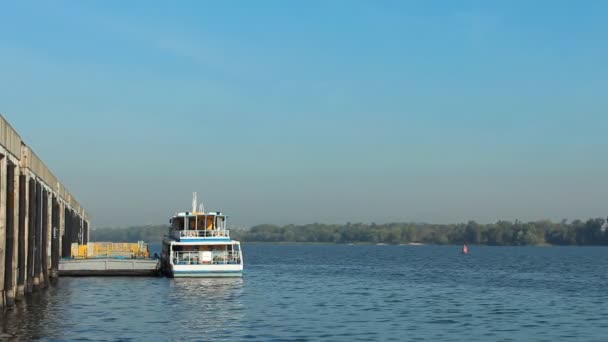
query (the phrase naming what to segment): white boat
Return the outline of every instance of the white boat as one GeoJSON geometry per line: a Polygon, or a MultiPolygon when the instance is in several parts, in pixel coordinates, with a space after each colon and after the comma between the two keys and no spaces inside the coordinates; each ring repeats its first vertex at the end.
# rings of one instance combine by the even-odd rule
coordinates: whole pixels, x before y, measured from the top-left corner
{"type": "Polygon", "coordinates": [[[162,261],[163,272],[170,277],[242,277],[243,265],[243,259],[240,242],[230,238],[229,232],[226,228],[227,216],[219,212],[205,212],[203,207],[196,212],[196,193],[193,202],[193,212],[177,212],[170,221],[171,225],[168,236],[163,240],[162,261]]]}

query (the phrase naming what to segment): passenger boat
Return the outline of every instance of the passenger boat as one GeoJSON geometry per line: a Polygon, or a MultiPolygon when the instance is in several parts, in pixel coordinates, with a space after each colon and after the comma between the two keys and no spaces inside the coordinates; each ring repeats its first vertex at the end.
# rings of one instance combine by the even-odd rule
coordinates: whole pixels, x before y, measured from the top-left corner
{"type": "Polygon", "coordinates": [[[240,242],[230,238],[229,232],[226,228],[227,216],[220,212],[205,212],[202,206],[196,212],[196,192],[193,201],[193,210],[189,212],[180,212],[175,214],[170,221],[169,235],[163,240],[162,259],[162,269],[166,276],[173,277],[242,277],[243,265],[243,259],[240,242]]]}

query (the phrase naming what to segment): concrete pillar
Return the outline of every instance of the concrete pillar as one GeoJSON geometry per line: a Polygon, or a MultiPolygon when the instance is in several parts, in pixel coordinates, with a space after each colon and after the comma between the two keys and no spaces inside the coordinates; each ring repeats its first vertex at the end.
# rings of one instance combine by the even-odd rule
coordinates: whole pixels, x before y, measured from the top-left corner
{"type": "Polygon", "coordinates": [[[35,242],[36,220],[36,180],[31,176],[28,181],[28,217],[27,248],[27,253],[26,262],[27,266],[25,288],[26,293],[32,292],[33,290],[35,269],[34,271],[35,242]]]}
{"type": "Polygon", "coordinates": [[[13,238],[12,263],[13,273],[11,279],[12,297],[13,301],[17,296],[17,284],[19,269],[19,218],[20,210],[19,206],[20,200],[20,181],[19,183],[20,168],[17,161],[12,166],[11,174],[12,186],[12,204],[11,223],[13,226],[13,238]]]}
{"type": "Polygon", "coordinates": [[[87,235],[88,239],[87,243],[91,241],[91,223],[90,219],[88,220],[87,221],[87,235]]]}
{"type": "Polygon", "coordinates": [[[18,228],[18,220],[15,219],[18,214],[18,177],[15,177],[15,172],[17,167],[14,163],[7,159],[6,164],[6,177],[2,178],[6,180],[6,202],[5,222],[6,226],[5,245],[5,275],[4,279],[5,305],[8,306],[14,305],[17,289],[17,270],[18,236],[17,232],[18,228]]]}
{"type": "Polygon", "coordinates": [[[27,244],[29,217],[29,177],[22,172],[19,177],[19,211],[18,262],[17,294],[16,299],[22,299],[25,293],[25,287],[27,275],[27,252],[28,242],[27,244]]]}
{"type": "Polygon", "coordinates": [[[82,217],[81,217],[79,212],[77,212],[77,217],[76,215],[77,220],[78,238],[78,243],[83,245],[84,241],[83,226],[83,222],[82,217]]]}
{"type": "Polygon", "coordinates": [[[71,245],[77,238],[78,233],[77,230],[75,223],[74,211],[70,209],[69,212],[69,218],[70,216],[69,225],[69,238],[67,244],[68,250],[71,250],[71,245]]]}
{"type": "Polygon", "coordinates": [[[36,213],[35,217],[34,238],[34,252],[33,267],[34,265],[33,284],[34,290],[38,290],[40,286],[41,260],[41,243],[42,217],[42,189],[40,183],[36,181],[35,207],[36,213]]]}
{"type": "Polygon", "coordinates": [[[88,221],[83,219],[82,222],[82,244],[85,245],[88,243],[89,243],[89,223],[88,221]]]}
{"type": "Polygon", "coordinates": [[[43,186],[42,195],[42,209],[41,211],[42,221],[40,243],[40,275],[39,275],[41,287],[45,287],[48,283],[49,257],[48,259],[50,245],[49,243],[48,234],[50,225],[49,218],[49,193],[43,186]]]}
{"type": "Polygon", "coordinates": [[[61,202],[59,203],[58,214],[59,219],[58,244],[59,252],[58,256],[61,257],[63,256],[63,239],[65,232],[65,203],[61,202]]]}
{"type": "Polygon", "coordinates": [[[64,230],[62,235],[61,236],[61,256],[64,258],[69,258],[70,256],[69,242],[70,236],[70,212],[66,205],[64,203],[64,210],[63,208],[64,218],[64,230]]]}
{"type": "Polygon", "coordinates": [[[0,307],[4,307],[6,303],[6,298],[4,290],[4,285],[6,265],[5,259],[6,237],[6,180],[7,158],[5,153],[4,155],[0,155],[0,223],[0,307]]]}
{"type": "Polygon", "coordinates": [[[51,254],[50,277],[54,279],[58,277],[59,252],[59,240],[60,206],[55,195],[52,198],[51,206],[52,216],[51,223],[52,221],[51,236],[50,240],[51,242],[51,254]]]}
{"type": "Polygon", "coordinates": [[[46,238],[47,244],[47,248],[46,261],[47,259],[46,268],[46,275],[47,285],[51,274],[52,262],[52,232],[54,224],[53,223],[53,195],[49,190],[47,200],[47,222],[48,224],[46,230],[47,234],[46,238]]]}

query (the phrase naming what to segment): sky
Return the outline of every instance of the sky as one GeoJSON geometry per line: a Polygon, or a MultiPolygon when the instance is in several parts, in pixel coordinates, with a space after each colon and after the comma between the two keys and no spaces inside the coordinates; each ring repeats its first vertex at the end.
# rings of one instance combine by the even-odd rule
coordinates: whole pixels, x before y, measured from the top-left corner
{"type": "Polygon", "coordinates": [[[97,227],[166,223],[174,212],[190,209],[192,192],[196,191],[208,210],[227,212],[233,226],[245,227],[263,223],[285,224],[365,222],[447,222],[589,218],[607,216],[608,149],[608,1],[306,1],[0,1],[0,112],[85,207],[97,227]]]}

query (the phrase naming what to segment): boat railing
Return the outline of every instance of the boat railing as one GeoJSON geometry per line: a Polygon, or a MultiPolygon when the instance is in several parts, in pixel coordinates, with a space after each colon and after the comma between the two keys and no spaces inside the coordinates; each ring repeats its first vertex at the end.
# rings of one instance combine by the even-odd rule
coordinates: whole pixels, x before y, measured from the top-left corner
{"type": "Polygon", "coordinates": [[[205,252],[193,251],[174,251],[173,254],[173,265],[197,265],[220,264],[241,264],[241,259],[240,252],[236,251],[232,252],[213,252],[207,257],[203,253],[205,252]]]}
{"type": "Polygon", "coordinates": [[[180,238],[230,238],[229,230],[174,230],[172,233],[173,237],[180,238]]]}

